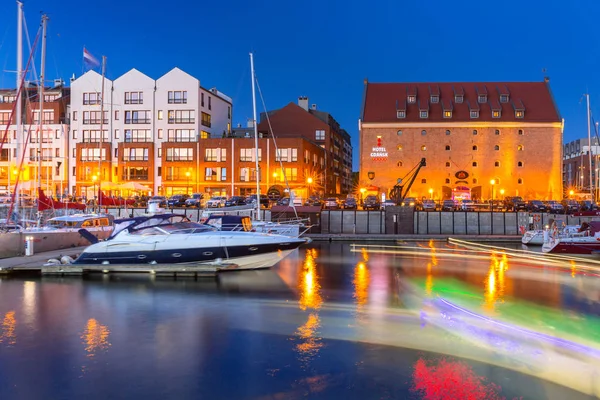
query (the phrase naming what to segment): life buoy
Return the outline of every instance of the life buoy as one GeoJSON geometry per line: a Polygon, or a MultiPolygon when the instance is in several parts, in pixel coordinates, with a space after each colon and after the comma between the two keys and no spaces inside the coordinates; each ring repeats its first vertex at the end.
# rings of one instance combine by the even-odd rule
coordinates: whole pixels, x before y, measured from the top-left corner
{"type": "Polygon", "coordinates": [[[533,218],[534,222],[540,222],[541,218],[539,214],[535,214],[533,218]]]}

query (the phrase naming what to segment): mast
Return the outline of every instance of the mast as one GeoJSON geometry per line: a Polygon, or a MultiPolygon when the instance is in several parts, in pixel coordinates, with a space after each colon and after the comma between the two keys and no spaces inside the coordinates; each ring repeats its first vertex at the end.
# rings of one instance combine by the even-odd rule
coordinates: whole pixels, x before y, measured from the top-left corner
{"type": "MultiPolygon", "coordinates": [[[[99,144],[99,160],[98,183],[98,210],[100,210],[100,203],[99,205],[100,198],[99,193],[101,192],[102,162],[102,147],[103,139],[104,117],[104,102],[105,82],[106,60],[106,56],[102,56],[102,69],[101,92],[101,109],[100,135],[99,144]]],[[[93,195],[96,196],[96,194],[93,195]]]]}
{"type": "MultiPolygon", "coordinates": [[[[41,189],[42,181],[42,157],[43,117],[44,95],[44,81],[46,49],[46,39],[47,23],[48,17],[44,14],[42,17],[42,37],[41,60],[40,78],[39,87],[39,122],[38,145],[38,188],[41,189]]],[[[38,224],[40,222],[38,218],[38,224]]]]}
{"type": "Polygon", "coordinates": [[[256,108],[255,85],[254,67],[253,58],[253,53],[250,53],[251,72],[252,86],[253,113],[253,124],[255,136],[255,158],[256,178],[257,192],[256,190],[257,211],[257,215],[256,220],[259,221],[261,220],[260,209],[260,180],[259,155],[258,136],[257,121],[256,108]]]}
{"type": "Polygon", "coordinates": [[[591,135],[590,120],[591,122],[590,113],[590,101],[589,94],[590,93],[586,94],[587,102],[587,116],[588,138],[588,150],[589,168],[589,172],[590,192],[593,201],[595,201],[594,190],[594,184],[592,178],[592,146],[591,135]]]}
{"type": "MultiPolygon", "coordinates": [[[[23,4],[17,0],[18,9],[17,32],[17,70],[16,87],[18,91],[22,84],[22,73],[23,75],[22,66],[23,61],[22,56],[22,35],[23,29],[22,25],[23,17],[23,4]]],[[[21,141],[23,136],[22,123],[22,95],[17,99],[16,110],[16,122],[15,120],[17,130],[16,151],[17,155],[16,160],[16,166],[19,167],[20,145],[20,139],[21,141]]],[[[20,191],[17,184],[15,190],[16,200],[14,203],[15,213],[18,213],[18,209],[20,197],[20,191]]],[[[11,173],[10,168],[11,163],[9,161],[9,172],[8,170],[9,178],[11,173]]]]}

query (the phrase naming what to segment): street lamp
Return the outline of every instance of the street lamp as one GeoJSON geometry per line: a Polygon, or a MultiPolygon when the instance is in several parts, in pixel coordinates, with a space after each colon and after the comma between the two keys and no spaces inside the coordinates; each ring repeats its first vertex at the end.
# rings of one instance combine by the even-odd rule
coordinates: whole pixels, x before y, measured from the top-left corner
{"type": "Polygon", "coordinates": [[[569,191],[569,195],[571,198],[574,194],[574,191],[572,190],[569,191]]]}
{"type": "Polygon", "coordinates": [[[431,187],[428,191],[430,195],[430,199],[432,199],[433,190],[431,187]]]}
{"type": "Polygon", "coordinates": [[[96,196],[96,180],[99,178],[95,175],[92,175],[93,187],[93,198],[95,202],[96,196]]]}
{"type": "Polygon", "coordinates": [[[189,183],[191,174],[190,171],[186,171],[185,176],[186,174],[187,179],[186,192],[186,194],[188,194],[189,188],[189,183]]]}
{"type": "Polygon", "coordinates": [[[366,193],[366,188],[362,187],[361,189],[360,187],[361,199],[360,197],[361,202],[361,206],[363,203],[363,199],[365,191],[366,193]]]}
{"type": "Polygon", "coordinates": [[[493,178],[491,181],[490,179],[491,188],[492,194],[491,192],[492,197],[491,202],[491,233],[493,236],[493,219],[494,201],[494,186],[496,182],[493,178]]]}
{"type": "Polygon", "coordinates": [[[308,189],[308,196],[306,197],[310,197],[311,195],[311,184],[313,183],[313,179],[312,177],[308,177],[307,179],[308,189]]]}

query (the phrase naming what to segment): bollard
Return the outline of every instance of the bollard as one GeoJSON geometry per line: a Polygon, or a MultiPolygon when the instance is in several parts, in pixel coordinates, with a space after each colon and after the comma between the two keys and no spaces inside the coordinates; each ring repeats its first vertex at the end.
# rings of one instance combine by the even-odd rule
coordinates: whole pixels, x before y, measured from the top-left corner
{"type": "Polygon", "coordinates": [[[25,245],[25,256],[32,256],[34,253],[34,237],[32,236],[26,236],[25,245]]]}

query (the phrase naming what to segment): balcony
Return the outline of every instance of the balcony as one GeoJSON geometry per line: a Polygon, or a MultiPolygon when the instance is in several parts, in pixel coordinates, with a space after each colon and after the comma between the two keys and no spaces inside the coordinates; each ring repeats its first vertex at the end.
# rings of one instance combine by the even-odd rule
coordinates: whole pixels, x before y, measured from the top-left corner
{"type": "Polygon", "coordinates": [[[143,99],[125,99],[125,104],[134,104],[132,105],[139,104],[143,104],[143,99]]]}
{"type": "Polygon", "coordinates": [[[194,160],[193,156],[185,156],[181,155],[183,156],[168,156],[166,157],[166,161],[170,161],[174,162],[181,161],[192,161],[194,160]]]}
{"type": "Polygon", "coordinates": [[[151,119],[147,118],[126,118],[125,120],[125,124],[149,124],[151,123],[151,119]]]}
{"type": "Polygon", "coordinates": [[[123,176],[122,174],[121,180],[126,181],[148,181],[148,175],[130,175],[124,174],[123,176]]]}
{"type": "Polygon", "coordinates": [[[168,104],[187,104],[187,98],[179,99],[172,98],[168,99],[168,104]]]}
{"type": "Polygon", "coordinates": [[[85,125],[96,124],[98,125],[102,123],[103,124],[108,124],[108,119],[104,119],[103,123],[101,119],[83,119],[83,124],[85,125]]]}
{"type": "Polygon", "coordinates": [[[169,124],[174,124],[172,123],[179,124],[191,124],[195,123],[195,118],[169,118],[168,121],[169,124]]]}
{"type": "MultiPolygon", "coordinates": [[[[52,161],[53,157],[51,156],[42,156],[41,159],[41,161],[52,161]]],[[[39,161],[39,158],[36,156],[30,156],[29,159],[31,161],[39,161]]]]}
{"type": "Polygon", "coordinates": [[[148,161],[148,157],[146,156],[131,156],[127,157],[123,157],[123,161],[127,162],[128,161],[148,161]]]}
{"type": "Polygon", "coordinates": [[[124,143],[134,143],[132,142],[141,143],[151,143],[153,142],[151,138],[152,137],[132,137],[128,138],[125,138],[124,143]]]}

